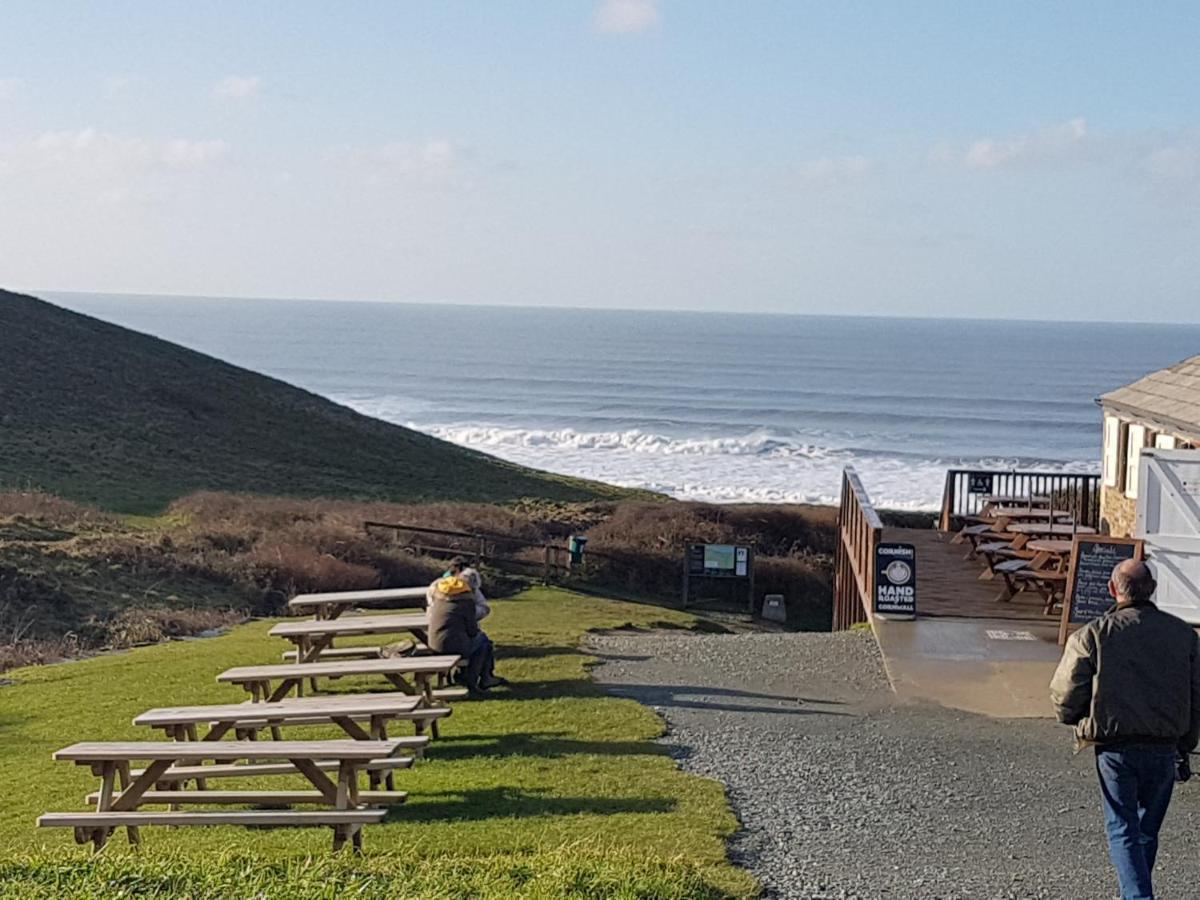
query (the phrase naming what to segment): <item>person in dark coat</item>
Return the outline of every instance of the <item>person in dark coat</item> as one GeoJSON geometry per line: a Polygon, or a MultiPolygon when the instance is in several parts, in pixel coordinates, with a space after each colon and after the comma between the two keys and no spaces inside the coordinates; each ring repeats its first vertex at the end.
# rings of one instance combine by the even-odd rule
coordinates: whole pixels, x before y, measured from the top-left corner
{"type": "Polygon", "coordinates": [[[428,645],[435,653],[461,656],[467,660],[464,676],[469,695],[476,699],[485,696],[480,683],[482,674],[492,669],[492,644],[480,631],[476,616],[474,588],[467,581],[454,575],[439,579],[431,585],[428,595],[428,610],[429,620],[428,645]]]}

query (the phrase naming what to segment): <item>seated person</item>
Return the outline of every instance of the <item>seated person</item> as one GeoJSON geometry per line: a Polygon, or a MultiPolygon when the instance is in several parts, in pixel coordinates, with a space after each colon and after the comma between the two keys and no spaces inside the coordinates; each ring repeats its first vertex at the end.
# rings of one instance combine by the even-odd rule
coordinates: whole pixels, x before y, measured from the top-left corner
{"type": "MultiPolygon", "coordinates": [[[[468,566],[463,558],[456,557],[450,561],[446,575],[459,577],[468,583],[473,591],[477,623],[490,614],[491,609],[481,589],[482,580],[480,574],[475,568],[468,566]]],[[[479,685],[482,690],[508,684],[507,680],[495,675],[494,668],[494,647],[487,635],[481,631],[479,640],[490,642],[493,651],[489,658],[490,664],[482,673],[479,685]]]]}
{"type": "Polygon", "coordinates": [[[491,642],[479,629],[476,617],[474,592],[469,584],[457,575],[438,579],[431,585],[428,593],[429,605],[428,609],[429,619],[428,642],[430,649],[436,653],[458,655],[468,660],[463,677],[470,697],[477,698],[484,696],[481,680],[483,674],[493,666],[491,642]]]}

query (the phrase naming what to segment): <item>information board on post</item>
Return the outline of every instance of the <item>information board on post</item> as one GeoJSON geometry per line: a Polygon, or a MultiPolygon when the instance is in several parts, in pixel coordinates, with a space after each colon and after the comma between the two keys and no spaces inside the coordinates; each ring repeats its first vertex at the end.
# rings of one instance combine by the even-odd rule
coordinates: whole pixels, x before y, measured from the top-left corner
{"type": "Polygon", "coordinates": [[[917,583],[916,550],[913,544],[884,542],[876,547],[874,612],[886,619],[912,619],[916,617],[917,605],[917,583]]]}
{"type": "Polygon", "coordinates": [[[1143,540],[1105,536],[1077,536],[1072,544],[1059,633],[1059,644],[1064,646],[1070,631],[1107,613],[1116,603],[1107,589],[1113,570],[1120,562],[1131,559],[1143,560],[1143,540]]]}
{"type": "Polygon", "coordinates": [[[754,587],[753,548],[749,546],[717,544],[691,544],[686,546],[683,583],[683,603],[686,608],[690,604],[694,581],[705,579],[731,579],[745,582],[747,590],[747,609],[753,613],[754,601],[754,587]]]}

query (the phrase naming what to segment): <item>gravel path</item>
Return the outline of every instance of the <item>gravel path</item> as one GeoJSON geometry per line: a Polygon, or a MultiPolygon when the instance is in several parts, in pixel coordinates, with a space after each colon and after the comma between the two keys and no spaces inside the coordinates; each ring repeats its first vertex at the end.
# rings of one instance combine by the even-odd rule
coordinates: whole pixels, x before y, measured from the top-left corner
{"type": "MultiPolygon", "coordinates": [[[[887,688],[874,641],[865,634],[770,634],[706,635],[669,633],[612,633],[590,637],[589,648],[604,661],[594,673],[615,694],[634,698],[658,710],[669,723],[666,741],[685,769],[723,781],[744,827],[730,844],[731,858],[759,876],[771,897],[820,898],[1108,898],[1118,894],[1106,854],[1091,755],[1072,756],[1069,730],[1046,720],[994,720],[935,707],[898,705],[887,688]]],[[[1164,831],[1155,880],[1162,900],[1200,897],[1200,779],[1178,789],[1164,831]]]]}

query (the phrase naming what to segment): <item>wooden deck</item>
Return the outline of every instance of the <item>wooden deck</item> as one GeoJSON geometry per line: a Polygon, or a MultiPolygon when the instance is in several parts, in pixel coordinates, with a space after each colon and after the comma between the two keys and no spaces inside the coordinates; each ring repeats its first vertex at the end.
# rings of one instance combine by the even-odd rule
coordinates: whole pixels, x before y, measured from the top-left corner
{"type": "Polygon", "coordinates": [[[1057,617],[1047,617],[1042,614],[1043,600],[1036,593],[1021,593],[1008,602],[995,602],[1003,586],[1002,580],[980,581],[978,576],[984,571],[983,560],[964,560],[969,548],[967,544],[950,544],[951,537],[932,529],[910,529],[886,527],[883,532],[882,541],[908,543],[915,546],[917,559],[917,611],[919,616],[954,616],[1046,622],[1057,621],[1057,617]]]}

